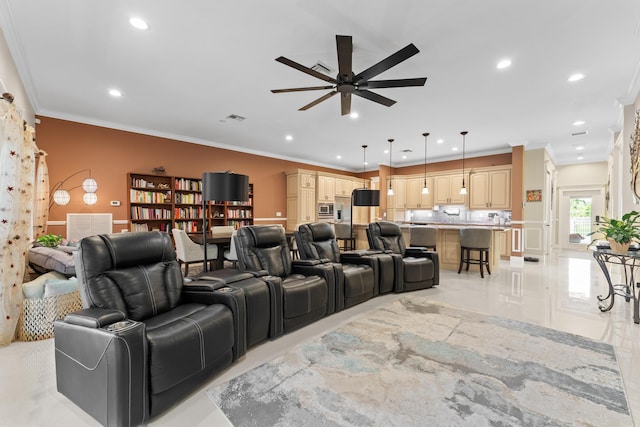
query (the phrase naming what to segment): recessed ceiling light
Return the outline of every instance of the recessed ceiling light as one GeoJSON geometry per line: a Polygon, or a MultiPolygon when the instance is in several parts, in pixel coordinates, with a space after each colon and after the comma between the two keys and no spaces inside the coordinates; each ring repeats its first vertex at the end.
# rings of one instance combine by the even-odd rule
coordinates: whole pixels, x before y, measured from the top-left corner
{"type": "Polygon", "coordinates": [[[336,158],[340,160],[341,158],[342,160],[342,156],[341,155],[337,155],[336,158]]]}
{"type": "Polygon", "coordinates": [[[580,73],[576,73],[576,74],[571,75],[568,79],[569,82],[573,82],[581,80],[585,77],[584,75],[580,73]]]}
{"type": "Polygon", "coordinates": [[[384,154],[388,154],[389,152],[389,151],[387,148],[385,151],[384,149],[384,154]]]}
{"type": "Polygon", "coordinates": [[[443,139],[439,139],[436,141],[439,145],[440,144],[444,143],[444,140],[443,139]]]}
{"type": "Polygon", "coordinates": [[[452,150],[453,151],[458,151],[458,148],[457,147],[453,147],[452,150]]]}
{"type": "Polygon", "coordinates": [[[365,166],[369,164],[368,162],[364,162],[364,164],[365,166]]]}
{"type": "Polygon", "coordinates": [[[497,65],[497,68],[500,69],[504,69],[509,67],[510,65],[511,67],[511,60],[507,59],[502,59],[504,60],[499,61],[497,65]]]}
{"type": "Polygon", "coordinates": [[[357,119],[359,116],[358,112],[354,112],[356,111],[350,113],[350,118],[355,119],[357,119]]]}
{"type": "Polygon", "coordinates": [[[585,121],[579,120],[573,123],[574,126],[580,126],[585,124],[585,121]]]}
{"type": "Polygon", "coordinates": [[[293,140],[293,136],[291,135],[286,135],[285,138],[287,141],[291,141],[293,140]]]}
{"type": "Polygon", "coordinates": [[[403,154],[402,159],[407,159],[407,157],[408,156],[404,155],[403,154]]]}
{"type": "Polygon", "coordinates": [[[112,96],[115,97],[121,97],[122,95],[121,91],[117,89],[110,89],[108,93],[112,96]]]}
{"type": "Polygon", "coordinates": [[[132,26],[138,29],[142,30],[146,30],[148,29],[148,25],[143,19],[135,17],[132,17],[129,21],[132,26]]]}
{"type": "Polygon", "coordinates": [[[578,155],[577,158],[578,160],[582,160],[585,158],[581,155],[578,155]]]}
{"type": "Polygon", "coordinates": [[[579,151],[584,149],[584,146],[576,146],[575,149],[579,151]]]}

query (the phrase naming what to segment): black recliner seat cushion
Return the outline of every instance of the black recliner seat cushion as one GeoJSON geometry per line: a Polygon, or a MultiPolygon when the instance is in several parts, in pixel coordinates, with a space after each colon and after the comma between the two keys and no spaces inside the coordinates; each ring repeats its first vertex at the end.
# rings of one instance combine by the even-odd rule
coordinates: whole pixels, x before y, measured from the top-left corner
{"type": "Polygon", "coordinates": [[[328,223],[312,223],[310,224],[305,224],[299,227],[298,236],[300,240],[299,245],[299,250],[302,250],[304,258],[317,259],[324,259],[332,263],[336,264],[336,268],[342,272],[338,272],[338,277],[343,276],[344,288],[343,292],[337,292],[336,295],[344,294],[344,307],[349,307],[367,300],[374,296],[374,289],[376,285],[374,272],[372,268],[364,264],[346,264],[341,262],[341,255],[334,231],[328,223]]]}

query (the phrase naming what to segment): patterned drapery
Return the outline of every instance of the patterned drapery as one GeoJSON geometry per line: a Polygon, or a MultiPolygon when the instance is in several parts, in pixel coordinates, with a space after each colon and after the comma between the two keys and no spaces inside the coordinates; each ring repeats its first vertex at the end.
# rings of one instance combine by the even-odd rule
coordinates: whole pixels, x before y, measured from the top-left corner
{"type": "Polygon", "coordinates": [[[21,285],[23,281],[26,255],[30,244],[32,220],[32,209],[34,197],[35,161],[36,148],[34,137],[34,130],[24,125],[23,121],[13,104],[5,99],[0,99],[0,346],[9,345],[13,338],[22,303],[21,285]]]}
{"type": "Polygon", "coordinates": [[[35,183],[34,217],[33,239],[37,239],[38,237],[47,233],[47,224],[49,209],[49,177],[46,159],[47,153],[41,149],[38,153],[38,160],[35,183]]]}

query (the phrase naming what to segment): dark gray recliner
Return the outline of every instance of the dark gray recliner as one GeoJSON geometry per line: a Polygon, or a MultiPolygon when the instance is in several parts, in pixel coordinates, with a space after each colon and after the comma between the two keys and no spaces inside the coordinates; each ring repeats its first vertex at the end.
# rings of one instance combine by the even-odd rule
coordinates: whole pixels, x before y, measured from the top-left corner
{"type": "Polygon", "coordinates": [[[169,234],[157,232],[142,232],[93,236],[82,239],[75,257],[84,309],[66,316],[64,321],[55,322],[55,353],[57,388],[63,394],[105,426],[130,426],[142,424],[166,410],[216,373],[226,368],[246,350],[244,300],[243,291],[227,286],[234,278],[219,281],[215,286],[199,284],[185,285],[169,234]],[[200,300],[203,294],[207,294],[207,302],[200,300]]]}
{"type": "Polygon", "coordinates": [[[329,223],[311,223],[300,225],[295,235],[301,259],[311,259],[320,260],[333,266],[336,276],[336,311],[361,303],[373,297],[377,281],[376,273],[378,265],[377,260],[362,255],[350,254],[341,255],[335,234],[329,223]]]}
{"type": "Polygon", "coordinates": [[[367,236],[371,248],[384,251],[396,255],[396,292],[409,291],[428,288],[439,284],[439,259],[437,253],[418,247],[406,247],[400,227],[395,223],[383,221],[370,223],[367,230],[367,236]]]}
{"type": "Polygon", "coordinates": [[[271,276],[263,277],[268,281],[274,276],[281,279],[283,324],[285,333],[289,332],[311,323],[335,311],[335,281],[333,268],[315,260],[292,260],[284,228],[278,225],[244,226],[238,230],[236,238],[236,247],[240,269],[254,272],[258,274],[265,271],[271,276]]]}

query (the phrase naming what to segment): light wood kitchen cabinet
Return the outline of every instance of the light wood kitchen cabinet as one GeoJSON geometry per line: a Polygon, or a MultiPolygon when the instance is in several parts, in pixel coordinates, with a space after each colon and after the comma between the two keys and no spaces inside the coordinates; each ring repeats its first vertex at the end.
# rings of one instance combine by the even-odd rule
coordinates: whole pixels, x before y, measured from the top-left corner
{"type": "MultiPolygon", "coordinates": [[[[433,203],[438,205],[443,204],[465,204],[465,195],[458,194],[462,186],[463,178],[463,174],[452,174],[450,175],[442,175],[434,177],[433,188],[434,186],[434,196],[433,203]]],[[[468,183],[466,180],[465,183],[468,188],[468,183]]]]}
{"type": "Polygon", "coordinates": [[[317,186],[317,198],[318,202],[333,202],[335,198],[335,178],[333,177],[318,175],[317,186]]]}
{"type": "Polygon", "coordinates": [[[511,209],[511,172],[508,168],[503,170],[484,171],[472,173],[469,179],[469,209],[511,209]]]}
{"type": "Polygon", "coordinates": [[[354,183],[351,179],[339,178],[335,178],[335,193],[334,193],[336,197],[350,197],[352,190],[354,187],[354,183]]]}
{"type": "MultiPolygon", "coordinates": [[[[406,179],[396,177],[392,177],[392,187],[394,194],[391,196],[387,195],[388,199],[387,198],[388,202],[387,206],[396,209],[406,209],[406,179]]],[[[388,180],[386,190],[381,190],[386,193],[388,190],[388,180]]]]}
{"type": "Polygon", "coordinates": [[[504,231],[496,231],[496,238],[498,242],[500,258],[503,259],[510,259],[511,253],[511,230],[506,230],[504,231]]]}
{"type": "Polygon", "coordinates": [[[429,194],[422,194],[422,190],[424,187],[424,177],[420,178],[410,178],[406,180],[406,209],[432,209],[434,204],[434,197],[433,178],[429,177],[426,178],[427,183],[427,187],[429,190],[429,194]]]}
{"type": "Polygon", "coordinates": [[[317,210],[316,199],[315,174],[309,171],[297,170],[286,172],[287,178],[287,230],[294,230],[297,225],[302,223],[315,222],[317,210]]]}

